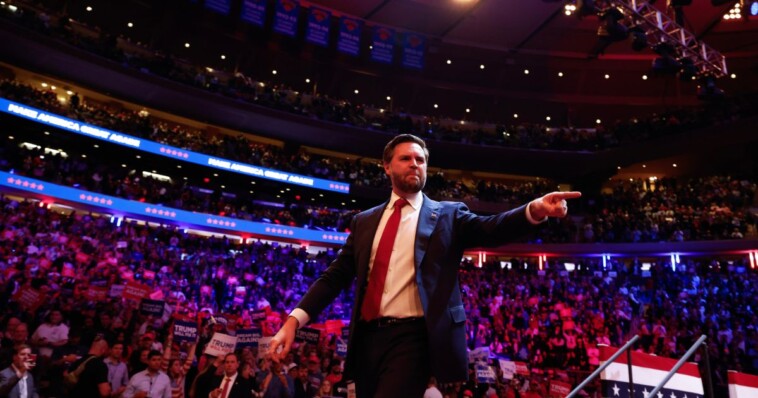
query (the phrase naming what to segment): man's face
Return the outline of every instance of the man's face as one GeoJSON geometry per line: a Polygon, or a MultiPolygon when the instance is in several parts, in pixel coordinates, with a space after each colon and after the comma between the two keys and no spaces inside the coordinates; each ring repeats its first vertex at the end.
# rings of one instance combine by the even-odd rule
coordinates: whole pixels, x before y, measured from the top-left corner
{"type": "Polygon", "coordinates": [[[31,353],[31,349],[29,348],[25,348],[13,356],[13,362],[16,368],[21,369],[24,363],[29,361],[29,357],[31,353]]]}
{"type": "Polygon", "coordinates": [[[17,342],[25,342],[28,338],[28,329],[26,325],[24,324],[19,324],[16,328],[13,333],[13,340],[17,342]]]}
{"type": "Polygon", "coordinates": [[[160,355],[152,355],[154,356],[148,358],[148,362],[147,364],[149,369],[154,372],[161,370],[161,363],[162,359],[160,355]]]}
{"type": "Polygon", "coordinates": [[[61,323],[63,319],[63,317],[60,311],[52,311],[50,314],[50,323],[54,325],[57,325],[61,323]]]}
{"type": "Polygon", "coordinates": [[[411,194],[421,191],[425,185],[427,173],[427,166],[426,159],[423,148],[418,144],[410,142],[405,142],[397,145],[394,149],[392,159],[389,163],[384,163],[384,168],[391,181],[394,190],[398,195],[411,194]]]}
{"type": "Polygon", "coordinates": [[[224,370],[226,374],[230,376],[236,373],[238,369],[239,365],[238,359],[237,359],[236,355],[229,355],[225,358],[224,363],[224,370]]]}
{"type": "Polygon", "coordinates": [[[121,357],[123,353],[123,345],[121,344],[115,344],[111,349],[111,357],[116,358],[121,358],[121,357]]]}

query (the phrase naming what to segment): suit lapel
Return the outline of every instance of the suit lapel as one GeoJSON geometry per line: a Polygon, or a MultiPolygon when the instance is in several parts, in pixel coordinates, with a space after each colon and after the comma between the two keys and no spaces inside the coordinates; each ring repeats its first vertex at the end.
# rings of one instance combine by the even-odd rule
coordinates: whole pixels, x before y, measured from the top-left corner
{"type": "Polygon", "coordinates": [[[357,229],[361,236],[356,236],[356,240],[354,245],[356,252],[357,279],[358,287],[363,286],[367,279],[371,252],[374,238],[384,210],[390,201],[388,200],[381,205],[367,211],[365,215],[364,225],[357,229]]]}

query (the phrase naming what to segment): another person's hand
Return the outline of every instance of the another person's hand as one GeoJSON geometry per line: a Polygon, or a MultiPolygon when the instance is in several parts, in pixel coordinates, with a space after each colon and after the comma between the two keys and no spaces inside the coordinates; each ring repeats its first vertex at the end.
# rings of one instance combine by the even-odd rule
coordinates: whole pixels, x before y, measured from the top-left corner
{"type": "Polygon", "coordinates": [[[571,191],[573,192],[553,192],[536,199],[529,203],[529,210],[533,219],[537,220],[541,220],[547,217],[553,217],[564,218],[568,213],[567,200],[581,197],[581,192],[571,191]]]}
{"type": "Polygon", "coordinates": [[[298,322],[296,318],[289,316],[282,327],[270,341],[269,349],[267,355],[276,362],[279,362],[286,357],[290,350],[295,338],[297,327],[298,329],[298,322]]]}

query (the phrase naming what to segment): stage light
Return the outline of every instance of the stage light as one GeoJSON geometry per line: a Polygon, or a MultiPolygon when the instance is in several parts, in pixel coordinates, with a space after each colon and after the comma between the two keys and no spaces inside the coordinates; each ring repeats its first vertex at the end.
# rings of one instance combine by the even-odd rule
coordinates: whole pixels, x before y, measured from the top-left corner
{"type": "Polygon", "coordinates": [[[629,29],[619,21],[623,20],[624,16],[620,10],[614,7],[610,7],[599,14],[600,24],[597,31],[598,40],[595,46],[590,52],[589,57],[594,58],[605,53],[605,49],[613,43],[624,40],[629,36],[629,29]]]}
{"type": "Polygon", "coordinates": [[[632,49],[637,52],[644,50],[647,46],[648,41],[646,32],[644,30],[641,26],[636,26],[629,29],[630,36],[632,40],[632,49]]]}
{"type": "Polygon", "coordinates": [[[695,65],[693,60],[689,58],[683,58],[679,61],[682,68],[679,71],[679,76],[682,81],[688,81],[692,80],[697,75],[698,71],[695,65]]]}
{"type": "Polygon", "coordinates": [[[706,75],[700,78],[700,83],[698,86],[698,90],[697,95],[698,99],[706,101],[722,99],[724,95],[724,91],[716,86],[716,82],[714,77],[710,75],[706,75]]]}
{"type": "Polygon", "coordinates": [[[223,60],[227,59],[225,58],[227,57],[223,54],[219,57],[223,60]]]}
{"type": "Polygon", "coordinates": [[[661,56],[657,58],[652,62],[652,72],[660,74],[676,74],[681,68],[681,64],[675,59],[676,53],[674,46],[666,42],[661,42],[652,47],[653,51],[661,56]]]}

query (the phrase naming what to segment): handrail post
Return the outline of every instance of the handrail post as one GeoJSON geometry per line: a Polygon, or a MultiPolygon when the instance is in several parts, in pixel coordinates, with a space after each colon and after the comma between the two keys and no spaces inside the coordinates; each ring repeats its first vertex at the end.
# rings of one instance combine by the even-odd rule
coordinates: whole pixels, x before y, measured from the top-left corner
{"type": "Polygon", "coordinates": [[[666,376],[655,388],[655,389],[648,394],[648,397],[654,397],[673,376],[686,362],[694,353],[706,339],[707,337],[706,335],[702,335],[690,348],[685,354],[675,365],[672,369],[666,376]]]}
{"type": "MultiPolygon", "coordinates": [[[[595,378],[607,367],[617,358],[625,352],[640,338],[639,335],[636,335],[631,339],[622,347],[615,353],[609,358],[581,383],[573,390],[565,398],[573,398],[577,394],[591,381],[595,378]]],[[[631,370],[631,362],[628,364],[631,370]]]]}

